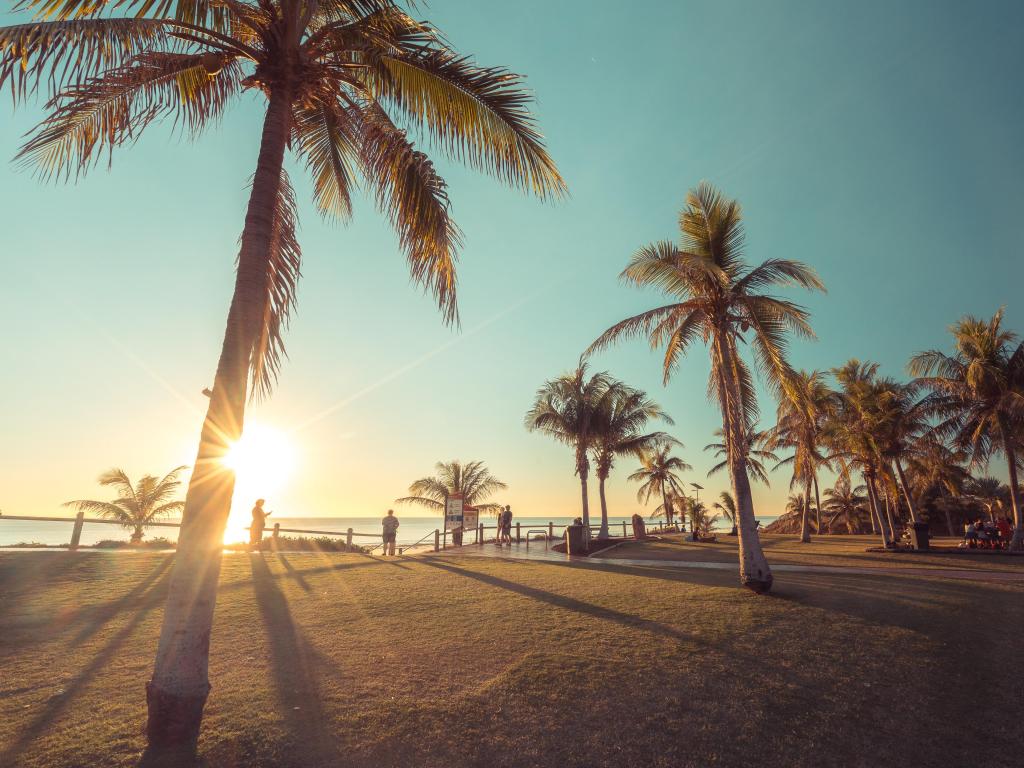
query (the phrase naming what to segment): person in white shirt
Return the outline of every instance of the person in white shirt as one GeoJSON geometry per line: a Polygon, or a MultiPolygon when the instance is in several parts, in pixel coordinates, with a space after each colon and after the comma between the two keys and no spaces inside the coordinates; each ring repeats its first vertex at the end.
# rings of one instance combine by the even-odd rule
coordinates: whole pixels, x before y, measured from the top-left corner
{"type": "Polygon", "coordinates": [[[398,519],[394,514],[393,510],[389,509],[386,516],[382,520],[383,552],[384,556],[395,556],[395,547],[397,530],[400,524],[398,519]]]}

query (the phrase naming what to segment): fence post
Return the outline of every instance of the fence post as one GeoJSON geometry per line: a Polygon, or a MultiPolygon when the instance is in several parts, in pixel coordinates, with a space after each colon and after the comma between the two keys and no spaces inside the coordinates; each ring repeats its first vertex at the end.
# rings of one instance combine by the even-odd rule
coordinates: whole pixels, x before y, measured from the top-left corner
{"type": "Polygon", "coordinates": [[[280,529],[280,523],[274,523],[272,537],[275,543],[279,537],[280,529]]]}
{"type": "Polygon", "coordinates": [[[353,532],[353,528],[348,528],[346,534],[346,549],[351,551],[352,546],[353,532]]]}
{"type": "Polygon", "coordinates": [[[627,534],[627,530],[626,523],[625,521],[622,521],[623,534],[623,538],[626,538],[627,534]]]}
{"type": "Polygon", "coordinates": [[[438,552],[440,547],[439,546],[440,533],[438,529],[435,529],[434,536],[434,552],[438,552]]]}
{"type": "Polygon", "coordinates": [[[84,522],[84,510],[79,510],[76,515],[69,547],[70,552],[78,550],[81,533],[84,522]]]}
{"type": "Polygon", "coordinates": [[[484,542],[485,532],[485,526],[481,523],[478,528],[478,544],[483,546],[484,542]]]}
{"type": "Polygon", "coordinates": [[[549,539],[553,539],[553,522],[549,521],[548,526],[548,537],[549,539]]]}
{"type": "Polygon", "coordinates": [[[447,545],[447,528],[442,531],[442,549],[446,549],[447,545]]]}
{"type": "Polygon", "coordinates": [[[516,540],[517,544],[522,542],[521,541],[521,533],[520,524],[518,521],[516,524],[516,540]]]}

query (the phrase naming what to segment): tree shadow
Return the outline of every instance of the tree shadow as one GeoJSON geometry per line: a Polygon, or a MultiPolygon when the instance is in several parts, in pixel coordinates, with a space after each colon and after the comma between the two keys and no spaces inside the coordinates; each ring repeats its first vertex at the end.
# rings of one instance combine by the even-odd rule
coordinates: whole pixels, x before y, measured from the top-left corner
{"type": "Polygon", "coordinates": [[[700,642],[698,638],[662,623],[581,601],[564,595],[560,595],[484,573],[465,569],[460,567],[431,560],[423,559],[424,565],[442,570],[516,593],[553,606],[596,618],[614,622],[620,625],[649,632],[668,639],[689,643],[700,642]]]}
{"type": "Polygon", "coordinates": [[[51,697],[37,716],[20,731],[17,739],[0,754],[0,765],[13,765],[21,753],[37,738],[47,730],[53,728],[54,722],[78,696],[94,677],[105,669],[124,643],[129,640],[139,626],[147,617],[153,607],[163,600],[170,574],[163,571],[163,576],[149,586],[147,594],[155,596],[154,600],[146,600],[144,604],[112,638],[99,650],[90,663],[65,685],[62,692],[51,697]]]}
{"type": "Polygon", "coordinates": [[[294,621],[286,598],[263,557],[250,554],[250,561],[257,606],[263,620],[270,646],[270,666],[282,716],[288,732],[307,754],[315,758],[314,765],[335,765],[341,760],[341,754],[331,734],[328,721],[321,702],[317,682],[318,654],[301,633],[294,621]]]}

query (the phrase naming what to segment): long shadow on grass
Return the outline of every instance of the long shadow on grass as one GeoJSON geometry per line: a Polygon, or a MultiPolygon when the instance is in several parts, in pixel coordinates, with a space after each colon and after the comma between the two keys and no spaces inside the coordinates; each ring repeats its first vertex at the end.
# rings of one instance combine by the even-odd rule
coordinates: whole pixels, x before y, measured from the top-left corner
{"type": "Polygon", "coordinates": [[[169,574],[165,573],[158,581],[150,586],[147,596],[152,596],[156,599],[146,601],[145,606],[139,609],[129,620],[99,651],[90,663],[65,685],[62,692],[51,697],[45,704],[42,710],[20,733],[17,739],[0,754],[0,766],[13,765],[21,753],[37,738],[48,730],[55,727],[55,721],[82,691],[96,675],[102,672],[116,655],[123,644],[128,641],[155,605],[162,602],[165,596],[169,574]]]}
{"type": "Polygon", "coordinates": [[[262,555],[252,554],[250,560],[257,605],[265,625],[271,653],[270,665],[282,714],[288,733],[302,753],[307,765],[336,765],[341,756],[331,735],[318,691],[315,652],[301,634],[294,621],[286,598],[262,555]]]}
{"type": "Polygon", "coordinates": [[[473,571],[423,558],[422,564],[500,588],[561,608],[597,618],[614,622],[627,627],[650,632],[657,635],[682,642],[694,643],[696,638],[670,626],[633,615],[606,608],[572,598],[503,579],[489,574],[473,571]]]}

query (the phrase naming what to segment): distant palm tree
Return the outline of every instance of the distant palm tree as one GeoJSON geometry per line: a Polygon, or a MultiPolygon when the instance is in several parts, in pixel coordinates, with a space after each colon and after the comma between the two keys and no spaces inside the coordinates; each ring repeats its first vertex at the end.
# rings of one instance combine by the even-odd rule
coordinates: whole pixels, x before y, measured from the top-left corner
{"type": "Polygon", "coordinates": [[[588,480],[590,466],[589,453],[596,445],[601,414],[609,408],[609,403],[620,395],[623,385],[613,379],[604,371],[588,377],[587,365],[581,360],[576,371],[548,381],[537,391],[534,404],[525,416],[526,429],[544,433],[573,448],[575,457],[575,470],[580,480],[584,537],[589,541],[590,531],[588,480]]]}
{"type": "Polygon", "coordinates": [[[607,538],[609,534],[605,483],[613,467],[615,458],[621,456],[640,456],[662,445],[680,445],[676,439],[661,431],[642,433],[650,419],[660,419],[670,425],[674,423],[671,419],[645,392],[624,386],[618,387],[615,396],[604,400],[605,407],[599,414],[594,426],[595,436],[592,451],[596,475],[599,482],[599,495],[601,507],[601,525],[598,538],[607,538]]]}
{"type": "Polygon", "coordinates": [[[926,434],[915,443],[914,450],[909,456],[907,469],[911,479],[911,485],[918,496],[922,497],[933,488],[937,494],[947,494],[934,500],[933,504],[945,514],[948,536],[955,536],[951,515],[951,504],[946,502],[957,499],[963,494],[972,478],[963,465],[967,459],[963,452],[951,450],[933,435],[926,434]]]}
{"type": "Polygon", "coordinates": [[[529,113],[530,97],[518,76],[499,68],[482,67],[455,52],[435,29],[412,18],[393,0],[231,0],[209,3],[124,0],[116,5],[117,17],[105,17],[116,4],[88,0],[25,0],[38,14],[30,23],[0,28],[0,91],[7,84],[16,104],[48,86],[50,112],[21,149],[19,157],[49,176],[67,177],[89,169],[114,147],[133,143],[149,124],[166,117],[194,137],[219,120],[244,89],[265,96],[261,142],[238,253],[235,286],[185,507],[153,677],[148,688],[148,740],[154,746],[196,742],[208,690],[208,655],[224,530],[230,510],[235,478],[222,461],[242,433],[247,398],[269,394],[284,353],[282,337],[294,305],[301,253],[296,234],[296,202],[283,165],[290,148],[312,176],[314,201],[322,212],[346,221],[359,178],[396,230],[414,281],[434,296],[447,322],[457,322],[455,258],[461,235],[451,216],[447,185],[407,131],[430,138],[441,153],[543,197],[560,196],[566,190],[529,113]]]}
{"type": "Polygon", "coordinates": [[[968,315],[951,327],[956,349],[952,356],[936,350],[919,353],[908,363],[911,375],[920,376],[922,385],[932,392],[929,404],[932,413],[941,419],[934,431],[941,437],[951,439],[954,445],[968,453],[975,466],[983,465],[993,453],[1000,452],[1005,456],[1009,473],[1009,493],[1015,524],[1010,550],[1024,550],[1024,512],[1021,507],[1018,474],[1018,467],[1024,447],[1024,345],[1015,334],[1002,328],[1003,310],[999,309],[988,322],[968,315]]]}
{"type": "Polygon", "coordinates": [[[458,460],[447,462],[438,462],[435,466],[437,474],[414,481],[409,487],[410,496],[396,499],[396,503],[421,506],[444,515],[449,496],[460,493],[465,504],[485,511],[494,513],[501,509],[501,504],[484,502],[497,491],[506,489],[507,485],[492,475],[482,461],[471,461],[464,464],[458,460]]]}
{"type": "Polygon", "coordinates": [[[722,516],[729,520],[732,525],[732,529],[729,535],[733,536],[737,535],[737,511],[735,501],[731,494],[727,491],[722,491],[719,496],[720,501],[712,503],[712,507],[720,512],[722,516]]]}
{"type": "Polygon", "coordinates": [[[145,527],[153,521],[181,511],[185,503],[181,500],[168,500],[179,491],[181,483],[177,477],[180,472],[187,470],[187,466],[179,466],[160,479],[152,475],[145,475],[134,485],[122,469],[114,468],[97,478],[100,485],[114,488],[120,494],[113,501],[77,500],[65,502],[64,506],[74,507],[82,511],[93,513],[118,522],[127,529],[132,530],[131,543],[137,544],[142,541],[145,527]]]}
{"type": "Polygon", "coordinates": [[[835,486],[824,491],[825,500],[824,508],[831,516],[826,523],[830,530],[833,523],[840,519],[846,526],[848,534],[859,533],[861,521],[865,518],[867,497],[858,491],[865,486],[852,487],[848,478],[840,476],[836,481],[835,486]]]}
{"type": "Polygon", "coordinates": [[[997,512],[1002,512],[1010,498],[1009,487],[997,478],[991,477],[981,477],[970,482],[967,487],[967,493],[985,508],[992,522],[996,521],[997,512]]]}
{"type": "MultiPolygon", "coordinates": [[[[766,446],[771,438],[771,430],[758,431],[755,424],[750,426],[746,434],[747,469],[752,480],[762,482],[766,487],[770,485],[768,470],[765,466],[765,462],[778,463],[779,457],[766,446]]],[[[704,451],[713,451],[715,456],[721,461],[710,468],[707,473],[708,477],[728,468],[728,452],[723,430],[717,428],[713,433],[719,440],[704,446],[704,451]]]]}
{"type": "Polygon", "coordinates": [[[686,509],[691,522],[691,529],[695,541],[709,536],[714,532],[714,528],[720,517],[718,514],[710,513],[706,505],[702,502],[693,498],[687,498],[686,509]]]}
{"type": "Polygon", "coordinates": [[[680,458],[671,455],[672,445],[665,444],[640,456],[641,466],[628,477],[629,481],[642,483],[637,493],[637,499],[639,503],[646,505],[652,496],[661,498],[662,502],[654,511],[654,515],[661,514],[665,515],[667,523],[671,524],[674,511],[673,498],[685,498],[679,473],[691,471],[692,467],[680,458]]]}
{"type": "Polygon", "coordinates": [[[884,547],[889,548],[894,545],[892,523],[883,517],[879,498],[878,483],[882,476],[884,461],[881,448],[879,401],[880,390],[877,380],[878,364],[851,359],[841,367],[833,369],[832,373],[839,385],[835,398],[834,412],[824,428],[824,438],[832,452],[830,458],[838,462],[841,476],[848,478],[853,467],[859,469],[864,478],[872,518],[881,536],[884,547]]]}
{"type": "Polygon", "coordinates": [[[927,402],[919,397],[921,386],[916,382],[902,383],[886,378],[878,380],[876,397],[878,410],[876,428],[879,434],[879,449],[885,463],[894,469],[899,488],[903,494],[912,523],[919,521],[911,487],[907,478],[903,462],[909,459],[930,427],[927,411],[927,402]]]}
{"type": "Polygon", "coordinates": [[[757,534],[748,473],[748,426],[756,420],[757,404],[752,374],[738,349],[749,332],[749,343],[770,388],[778,390],[791,373],[786,358],[788,333],[813,338],[807,311],[793,302],[763,293],[767,288],[795,285],[810,289],[824,289],[814,270],[796,261],[772,259],[751,268],[744,260],[740,204],[725,198],[707,182],[687,194],[686,206],[680,216],[681,242],[661,241],[640,248],[620,277],[641,287],[658,287],[672,297],[672,303],[626,319],[612,326],[592,344],[589,351],[605,348],[623,337],[646,336],[653,348],[664,346],[663,376],[666,383],[691,345],[701,340],[710,347],[711,373],[708,391],[717,398],[722,414],[727,456],[739,520],[740,582],[756,591],[767,592],[773,580],[757,534]]]}
{"type": "MultiPolygon", "coordinates": [[[[792,374],[782,389],[778,409],[777,426],[772,430],[771,447],[793,450],[793,455],[780,461],[775,468],[790,464],[793,468],[791,487],[802,486],[804,494],[800,532],[800,542],[810,543],[809,525],[810,501],[812,487],[816,487],[818,468],[830,466],[828,460],[821,450],[823,426],[831,412],[834,395],[825,382],[824,374],[818,371],[808,372],[800,371],[792,374]]],[[[816,532],[821,533],[820,508],[817,519],[816,532]]]]}

